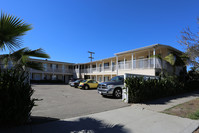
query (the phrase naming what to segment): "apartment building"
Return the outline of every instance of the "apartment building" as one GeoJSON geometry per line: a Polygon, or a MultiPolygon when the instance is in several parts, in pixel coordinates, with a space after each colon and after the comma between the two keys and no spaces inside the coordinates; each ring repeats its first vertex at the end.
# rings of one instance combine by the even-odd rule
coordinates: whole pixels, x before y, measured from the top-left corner
{"type": "MultiPolygon", "coordinates": [[[[89,78],[94,79],[100,82],[107,81],[113,77],[117,75],[124,75],[124,73],[137,74],[141,75],[145,75],[158,76],[161,71],[161,69],[163,69],[169,73],[173,73],[173,66],[172,66],[167,62],[159,58],[155,58],[157,55],[163,58],[172,53],[178,54],[182,54],[182,52],[172,47],[167,45],[155,44],[156,45],[152,45],[127,51],[116,53],[114,57],[112,57],[87,63],[75,64],[75,68],[76,74],[78,78],[89,78]]],[[[176,70],[176,74],[180,74],[179,73],[183,68],[183,66],[178,67],[177,66],[175,70],[176,70]]]]}
{"type": "MultiPolygon", "coordinates": [[[[113,77],[119,75],[124,75],[124,73],[157,76],[161,71],[162,68],[169,73],[173,73],[173,67],[169,63],[158,58],[156,58],[157,55],[163,58],[172,53],[178,54],[182,54],[182,52],[170,46],[166,45],[158,44],[148,46],[144,47],[118,53],[117,53],[112,57],[91,62],[85,63],[81,63],[77,64],[65,62],[52,61],[48,60],[31,59],[31,61],[36,62],[42,63],[43,67],[43,71],[32,69],[30,69],[30,80],[61,80],[68,84],[69,79],[72,78],[94,79],[100,82],[107,81],[113,77]]],[[[184,66],[178,66],[175,71],[177,75],[182,70],[184,66]]],[[[9,66],[11,66],[11,62],[9,66]]]]}

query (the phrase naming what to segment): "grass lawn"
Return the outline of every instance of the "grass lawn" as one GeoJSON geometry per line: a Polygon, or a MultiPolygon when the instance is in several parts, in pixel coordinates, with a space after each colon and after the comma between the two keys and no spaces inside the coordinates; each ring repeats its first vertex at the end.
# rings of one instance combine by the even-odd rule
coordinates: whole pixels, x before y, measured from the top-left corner
{"type": "Polygon", "coordinates": [[[163,113],[170,114],[170,115],[174,115],[178,116],[192,119],[197,120],[199,119],[199,98],[192,100],[188,102],[186,102],[182,104],[180,104],[171,108],[164,110],[163,113]]]}

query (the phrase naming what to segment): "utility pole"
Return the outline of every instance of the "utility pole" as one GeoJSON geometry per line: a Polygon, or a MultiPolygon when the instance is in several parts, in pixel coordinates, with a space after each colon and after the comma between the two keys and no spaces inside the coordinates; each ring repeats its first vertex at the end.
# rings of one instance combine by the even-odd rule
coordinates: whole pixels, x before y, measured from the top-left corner
{"type": "Polygon", "coordinates": [[[90,52],[90,55],[91,56],[87,57],[91,59],[91,63],[93,58],[94,60],[93,54],[96,54],[93,52],[88,51],[89,54],[90,52]]]}

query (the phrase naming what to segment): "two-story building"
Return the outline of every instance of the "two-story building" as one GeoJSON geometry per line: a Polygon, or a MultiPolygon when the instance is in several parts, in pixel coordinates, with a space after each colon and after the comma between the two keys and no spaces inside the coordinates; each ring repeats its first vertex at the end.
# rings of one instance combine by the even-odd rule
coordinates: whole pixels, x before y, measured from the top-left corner
{"type": "MultiPolygon", "coordinates": [[[[112,57],[87,63],[75,64],[75,69],[77,73],[77,77],[80,78],[89,78],[94,79],[100,82],[105,81],[107,81],[113,77],[117,75],[124,75],[124,73],[129,73],[134,74],[145,75],[158,76],[162,69],[169,73],[173,73],[173,66],[171,66],[168,62],[164,61],[164,57],[165,57],[171,53],[180,54],[182,54],[182,52],[172,47],[167,45],[155,44],[156,45],[152,45],[127,51],[116,53],[114,57],[112,57]],[[157,58],[157,54],[158,56],[160,58],[157,58]]],[[[177,75],[182,70],[183,66],[178,67],[177,66],[175,70],[177,75]]]]}
{"type": "MultiPolygon", "coordinates": [[[[43,67],[43,71],[32,69],[30,69],[30,80],[61,80],[68,84],[69,79],[73,77],[73,78],[94,79],[100,82],[107,81],[113,77],[119,75],[124,75],[124,73],[157,76],[163,70],[169,73],[173,73],[174,69],[169,63],[162,59],[171,53],[182,54],[182,52],[168,45],[155,44],[148,46],[144,47],[118,53],[117,53],[112,57],[91,62],[74,64],[75,63],[62,62],[46,60],[35,59],[31,59],[31,61],[36,62],[42,63],[43,67]],[[160,58],[157,58],[157,54],[160,58]]],[[[177,75],[182,70],[184,66],[177,66],[175,71],[177,75]]]]}

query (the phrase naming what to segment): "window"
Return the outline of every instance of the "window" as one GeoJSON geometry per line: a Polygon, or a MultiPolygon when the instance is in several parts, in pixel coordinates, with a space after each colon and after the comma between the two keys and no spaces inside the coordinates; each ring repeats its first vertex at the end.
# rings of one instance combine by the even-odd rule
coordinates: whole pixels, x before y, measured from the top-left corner
{"type": "Polygon", "coordinates": [[[108,67],[109,65],[109,63],[104,63],[104,67],[108,67]]]}
{"type": "Polygon", "coordinates": [[[93,83],[93,80],[91,80],[86,83],[93,83]]]}

